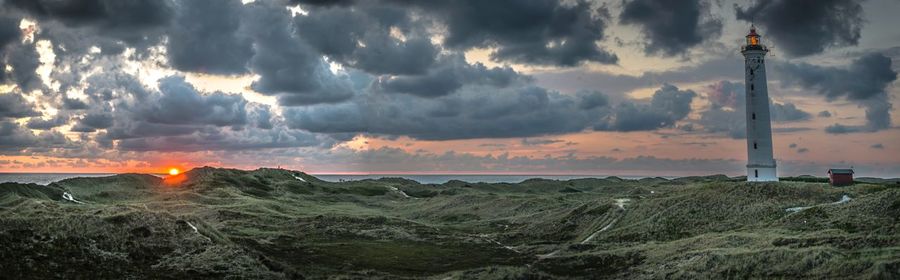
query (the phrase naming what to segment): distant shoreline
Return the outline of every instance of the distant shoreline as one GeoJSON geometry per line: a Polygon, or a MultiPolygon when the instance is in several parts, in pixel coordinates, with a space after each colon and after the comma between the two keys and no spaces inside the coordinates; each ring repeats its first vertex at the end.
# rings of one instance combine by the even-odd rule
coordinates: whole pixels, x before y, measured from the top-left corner
{"type": "MultiPolygon", "coordinates": [[[[723,174],[696,176],[635,176],[613,175],[565,175],[543,174],[418,174],[356,174],[352,175],[346,174],[308,174],[325,181],[334,182],[369,180],[377,180],[383,178],[401,178],[418,182],[422,184],[441,184],[451,181],[461,181],[469,183],[518,183],[532,179],[560,180],[561,181],[581,179],[604,179],[612,177],[628,180],[639,180],[649,178],[660,178],[668,180],[672,180],[680,178],[714,176],[723,174]]],[[[79,177],[99,177],[110,176],[123,173],[29,173],[1,172],[0,177],[0,183],[10,182],[25,183],[33,183],[45,185],[62,180],[79,177]]],[[[781,177],[784,181],[825,181],[828,177],[820,176],[801,175],[781,177]]],[[[878,181],[900,181],[898,178],[863,177],[858,177],[857,180],[863,180],[867,179],[878,181]]],[[[142,173],[162,177],[168,174],[155,173],[142,173]]],[[[739,179],[743,176],[728,176],[730,178],[739,179]]]]}

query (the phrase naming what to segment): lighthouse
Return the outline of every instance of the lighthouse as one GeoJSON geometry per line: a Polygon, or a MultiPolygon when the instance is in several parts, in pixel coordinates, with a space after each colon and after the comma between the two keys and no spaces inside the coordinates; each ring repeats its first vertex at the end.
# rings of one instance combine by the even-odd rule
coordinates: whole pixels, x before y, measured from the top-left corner
{"type": "Polygon", "coordinates": [[[750,31],[746,38],[746,44],[742,47],[741,52],[745,58],[746,126],[748,159],[747,168],[747,180],[756,182],[777,181],[776,165],[773,155],[772,135],[766,77],[765,57],[768,52],[767,46],[761,44],[760,36],[752,25],[750,31]]]}

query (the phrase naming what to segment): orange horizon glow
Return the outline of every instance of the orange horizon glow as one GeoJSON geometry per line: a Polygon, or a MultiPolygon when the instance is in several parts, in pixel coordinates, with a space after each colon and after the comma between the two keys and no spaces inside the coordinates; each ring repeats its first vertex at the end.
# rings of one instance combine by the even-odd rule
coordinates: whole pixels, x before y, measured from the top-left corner
{"type": "Polygon", "coordinates": [[[180,173],[179,169],[175,168],[170,168],[168,172],[169,175],[174,176],[179,174],[180,173]]]}

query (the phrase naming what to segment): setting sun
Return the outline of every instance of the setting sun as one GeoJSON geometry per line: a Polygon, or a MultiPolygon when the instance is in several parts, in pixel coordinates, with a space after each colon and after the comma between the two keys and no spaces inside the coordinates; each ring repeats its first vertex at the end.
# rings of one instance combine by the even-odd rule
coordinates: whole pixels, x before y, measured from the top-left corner
{"type": "Polygon", "coordinates": [[[177,175],[181,172],[176,168],[171,168],[168,173],[173,176],[176,175],[177,175]]]}

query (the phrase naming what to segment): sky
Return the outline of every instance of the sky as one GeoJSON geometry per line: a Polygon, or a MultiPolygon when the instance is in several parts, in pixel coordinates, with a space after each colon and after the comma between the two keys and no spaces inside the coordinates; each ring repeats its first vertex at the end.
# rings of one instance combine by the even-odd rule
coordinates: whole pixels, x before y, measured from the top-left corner
{"type": "Polygon", "coordinates": [[[900,31],[897,27],[900,0],[797,0],[730,1],[726,0],[578,0],[416,1],[394,0],[0,0],[0,141],[0,172],[160,172],[204,166],[239,168],[280,167],[321,174],[570,174],[667,176],[719,174],[744,175],[746,161],[743,59],[739,50],[752,23],[770,50],[766,61],[773,126],[774,153],[780,175],[824,175],[827,168],[854,167],[860,176],[900,177],[900,106],[893,106],[900,98],[900,31]]]}

